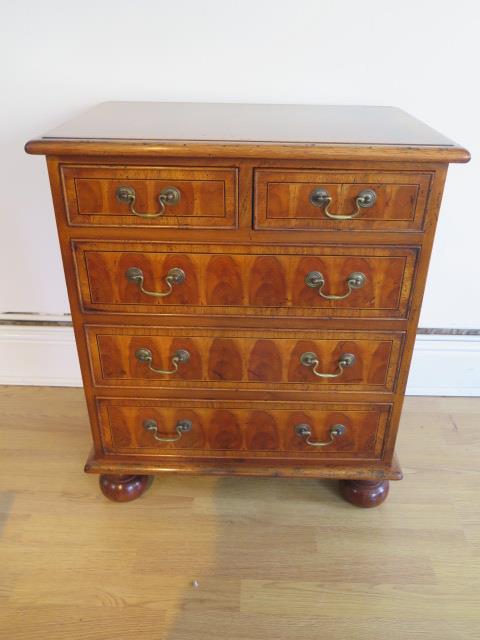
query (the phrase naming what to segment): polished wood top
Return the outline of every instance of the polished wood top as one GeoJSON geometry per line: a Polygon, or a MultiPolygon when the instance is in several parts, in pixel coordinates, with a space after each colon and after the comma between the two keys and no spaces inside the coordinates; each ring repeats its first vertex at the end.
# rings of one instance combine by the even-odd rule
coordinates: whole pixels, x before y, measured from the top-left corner
{"type": "Polygon", "coordinates": [[[346,144],[454,145],[453,142],[402,110],[393,107],[284,105],[260,104],[219,104],[163,102],[105,102],[45,134],[45,138],[165,140],[230,141],[255,142],[300,142],[346,144]]]}
{"type": "Polygon", "coordinates": [[[336,147],[343,158],[346,151],[351,156],[378,154],[383,158],[392,148],[397,148],[402,156],[420,157],[425,156],[431,159],[432,151],[435,158],[451,161],[466,161],[470,158],[466,151],[444,136],[400,109],[392,107],[366,106],[242,104],[223,104],[159,102],[106,102],[54,129],[39,139],[27,144],[27,152],[34,153],[74,152],[80,145],[86,153],[85,143],[89,143],[90,150],[103,153],[122,142],[127,155],[130,148],[163,154],[189,149],[188,153],[198,152],[202,155],[210,155],[225,147],[234,147],[236,155],[256,155],[260,146],[269,156],[269,148],[275,156],[290,155],[296,151],[314,157],[322,157],[327,149],[336,147]],[[351,153],[356,148],[359,153],[351,153]]]}

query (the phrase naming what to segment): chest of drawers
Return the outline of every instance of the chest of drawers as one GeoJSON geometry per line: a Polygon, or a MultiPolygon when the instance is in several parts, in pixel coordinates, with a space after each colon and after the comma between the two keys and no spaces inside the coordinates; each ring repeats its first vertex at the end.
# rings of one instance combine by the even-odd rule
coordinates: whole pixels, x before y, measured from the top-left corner
{"type": "Polygon", "coordinates": [[[393,108],[157,103],[105,103],[27,145],[27,152],[46,155],[74,327],[92,430],[93,449],[85,470],[99,475],[104,495],[120,502],[138,497],[147,487],[150,475],[168,473],[340,478],[342,496],[358,506],[377,506],[387,497],[389,481],[402,478],[394,448],[436,223],[448,163],[469,161],[467,151],[403,112],[393,108]]]}

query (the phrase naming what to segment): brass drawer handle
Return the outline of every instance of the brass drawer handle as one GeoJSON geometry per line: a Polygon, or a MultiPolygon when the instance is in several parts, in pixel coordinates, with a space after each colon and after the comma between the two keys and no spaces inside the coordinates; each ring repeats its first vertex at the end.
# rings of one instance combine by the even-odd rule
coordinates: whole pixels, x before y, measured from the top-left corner
{"type": "Polygon", "coordinates": [[[355,218],[359,215],[362,208],[370,208],[376,203],[377,195],[375,191],[371,189],[362,190],[356,197],[356,209],[353,214],[344,215],[331,213],[329,209],[332,202],[332,198],[327,190],[323,188],[315,188],[310,194],[310,201],[313,206],[321,208],[324,207],[324,212],[326,216],[332,219],[342,220],[346,220],[355,218]]]}
{"type": "Polygon", "coordinates": [[[344,435],[346,431],[346,427],[342,424],[336,424],[332,426],[329,433],[331,439],[325,442],[318,441],[314,441],[310,440],[312,433],[310,425],[303,423],[295,426],[295,431],[297,435],[303,438],[308,445],[316,447],[322,447],[330,445],[337,438],[344,435]]]}
{"type": "Polygon", "coordinates": [[[136,351],[135,356],[140,362],[148,364],[148,368],[155,373],[169,375],[177,373],[180,364],[187,363],[190,359],[190,353],[186,350],[180,349],[175,352],[171,359],[172,364],[174,368],[171,370],[163,370],[155,368],[152,363],[153,361],[153,355],[151,350],[147,348],[141,348],[136,351]]]}
{"type": "Polygon", "coordinates": [[[317,354],[310,352],[305,352],[300,357],[301,364],[306,367],[313,367],[313,373],[320,378],[336,378],[342,375],[344,369],[353,366],[356,361],[355,354],[347,353],[342,354],[338,360],[338,371],[335,373],[322,373],[317,370],[317,366],[319,365],[319,360],[317,354]]]}
{"type": "Polygon", "coordinates": [[[125,276],[127,280],[136,284],[137,284],[141,292],[152,297],[164,297],[169,296],[172,292],[175,284],[182,284],[186,279],[186,274],[181,268],[175,267],[169,270],[165,277],[165,281],[168,287],[168,290],[164,292],[155,292],[144,289],[144,275],[142,270],[137,267],[131,267],[126,271],[125,276]]]}
{"type": "Polygon", "coordinates": [[[175,187],[168,187],[163,189],[158,196],[158,200],[160,205],[160,210],[155,213],[143,213],[136,211],[135,207],[136,197],[135,189],[127,186],[122,186],[117,188],[116,193],[116,197],[118,201],[129,204],[130,213],[136,216],[146,218],[155,218],[164,214],[166,210],[166,206],[176,205],[181,200],[181,192],[175,187]]]}
{"type": "Polygon", "coordinates": [[[319,295],[325,299],[330,300],[341,300],[347,298],[353,291],[353,290],[362,288],[366,282],[366,276],[361,272],[354,272],[349,275],[346,281],[349,290],[343,295],[324,294],[322,289],[325,284],[325,279],[322,273],[317,271],[310,271],[305,277],[304,281],[307,286],[311,288],[318,288],[319,295]]]}
{"type": "Polygon", "coordinates": [[[147,431],[151,432],[153,436],[157,441],[162,442],[175,442],[181,439],[183,434],[192,430],[192,422],[186,419],[178,421],[176,425],[176,431],[177,435],[172,437],[163,437],[158,434],[158,425],[156,421],[152,419],[148,419],[143,422],[143,426],[147,431]]]}

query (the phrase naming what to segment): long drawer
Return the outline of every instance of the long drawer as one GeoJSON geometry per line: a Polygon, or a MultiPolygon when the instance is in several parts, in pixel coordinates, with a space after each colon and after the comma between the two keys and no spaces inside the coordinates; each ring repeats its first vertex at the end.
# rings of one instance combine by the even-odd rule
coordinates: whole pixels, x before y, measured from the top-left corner
{"type": "Polygon", "coordinates": [[[227,401],[190,401],[116,398],[97,400],[103,447],[106,453],[154,456],[236,457],[287,458],[317,458],[322,459],[381,458],[391,408],[390,404],[274,403],[227,401]]]}
{"type": "Polygon", "coordinates": [[[138,327],[86,326],[86,331],[95,385],[102,386],[166,387],[187,388],[191,387],[236,389],[240,388],[314,390],[327,387],[341,391],[368,391],[393,392],[395,385],[404,335],[400,332],[336,332],[253,330],[238,330],[167,327],[150,328],[138,327]]]}
{"type": "Polygon", "coordinates": [[[86,311],[108,311],[134,313],[184,313],[186,307],[199,314],[224,314],[335,317],[384,317],[407,318],[418,249],[414,247],[393,248],[324,246],[303,248],[299,247],[179,245],[144,243],[76,242],[74,246],[82,305],[86,311]]]}

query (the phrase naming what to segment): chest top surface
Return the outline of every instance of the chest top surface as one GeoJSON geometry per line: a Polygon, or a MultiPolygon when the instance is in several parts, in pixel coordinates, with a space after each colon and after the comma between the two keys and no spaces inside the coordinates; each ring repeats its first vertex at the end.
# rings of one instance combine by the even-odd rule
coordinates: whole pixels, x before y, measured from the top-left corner
{"type": "Polygon", "coordinates": [[[390,152],[405,159],[438,159],[442,161],[461,162],[470,159],[467,151],[430,127],[398,108],[378,106],[294,105],[211,103],[145,102],[104,102],[27,144],[27,152],[44,154],[83,152],[87,154],[104,153],[121,144],[126,153],[138,152],[163,154],[174,152],[184,155],[191,153],[202,155],[232,151],[240,155],[252,155],[271,152],[275,155],[290,155],[294,152],[312,157],[321,157],[333,150],[342,156],[351,152],[355,157],[378,155],[385,158],[390,152]]]}

